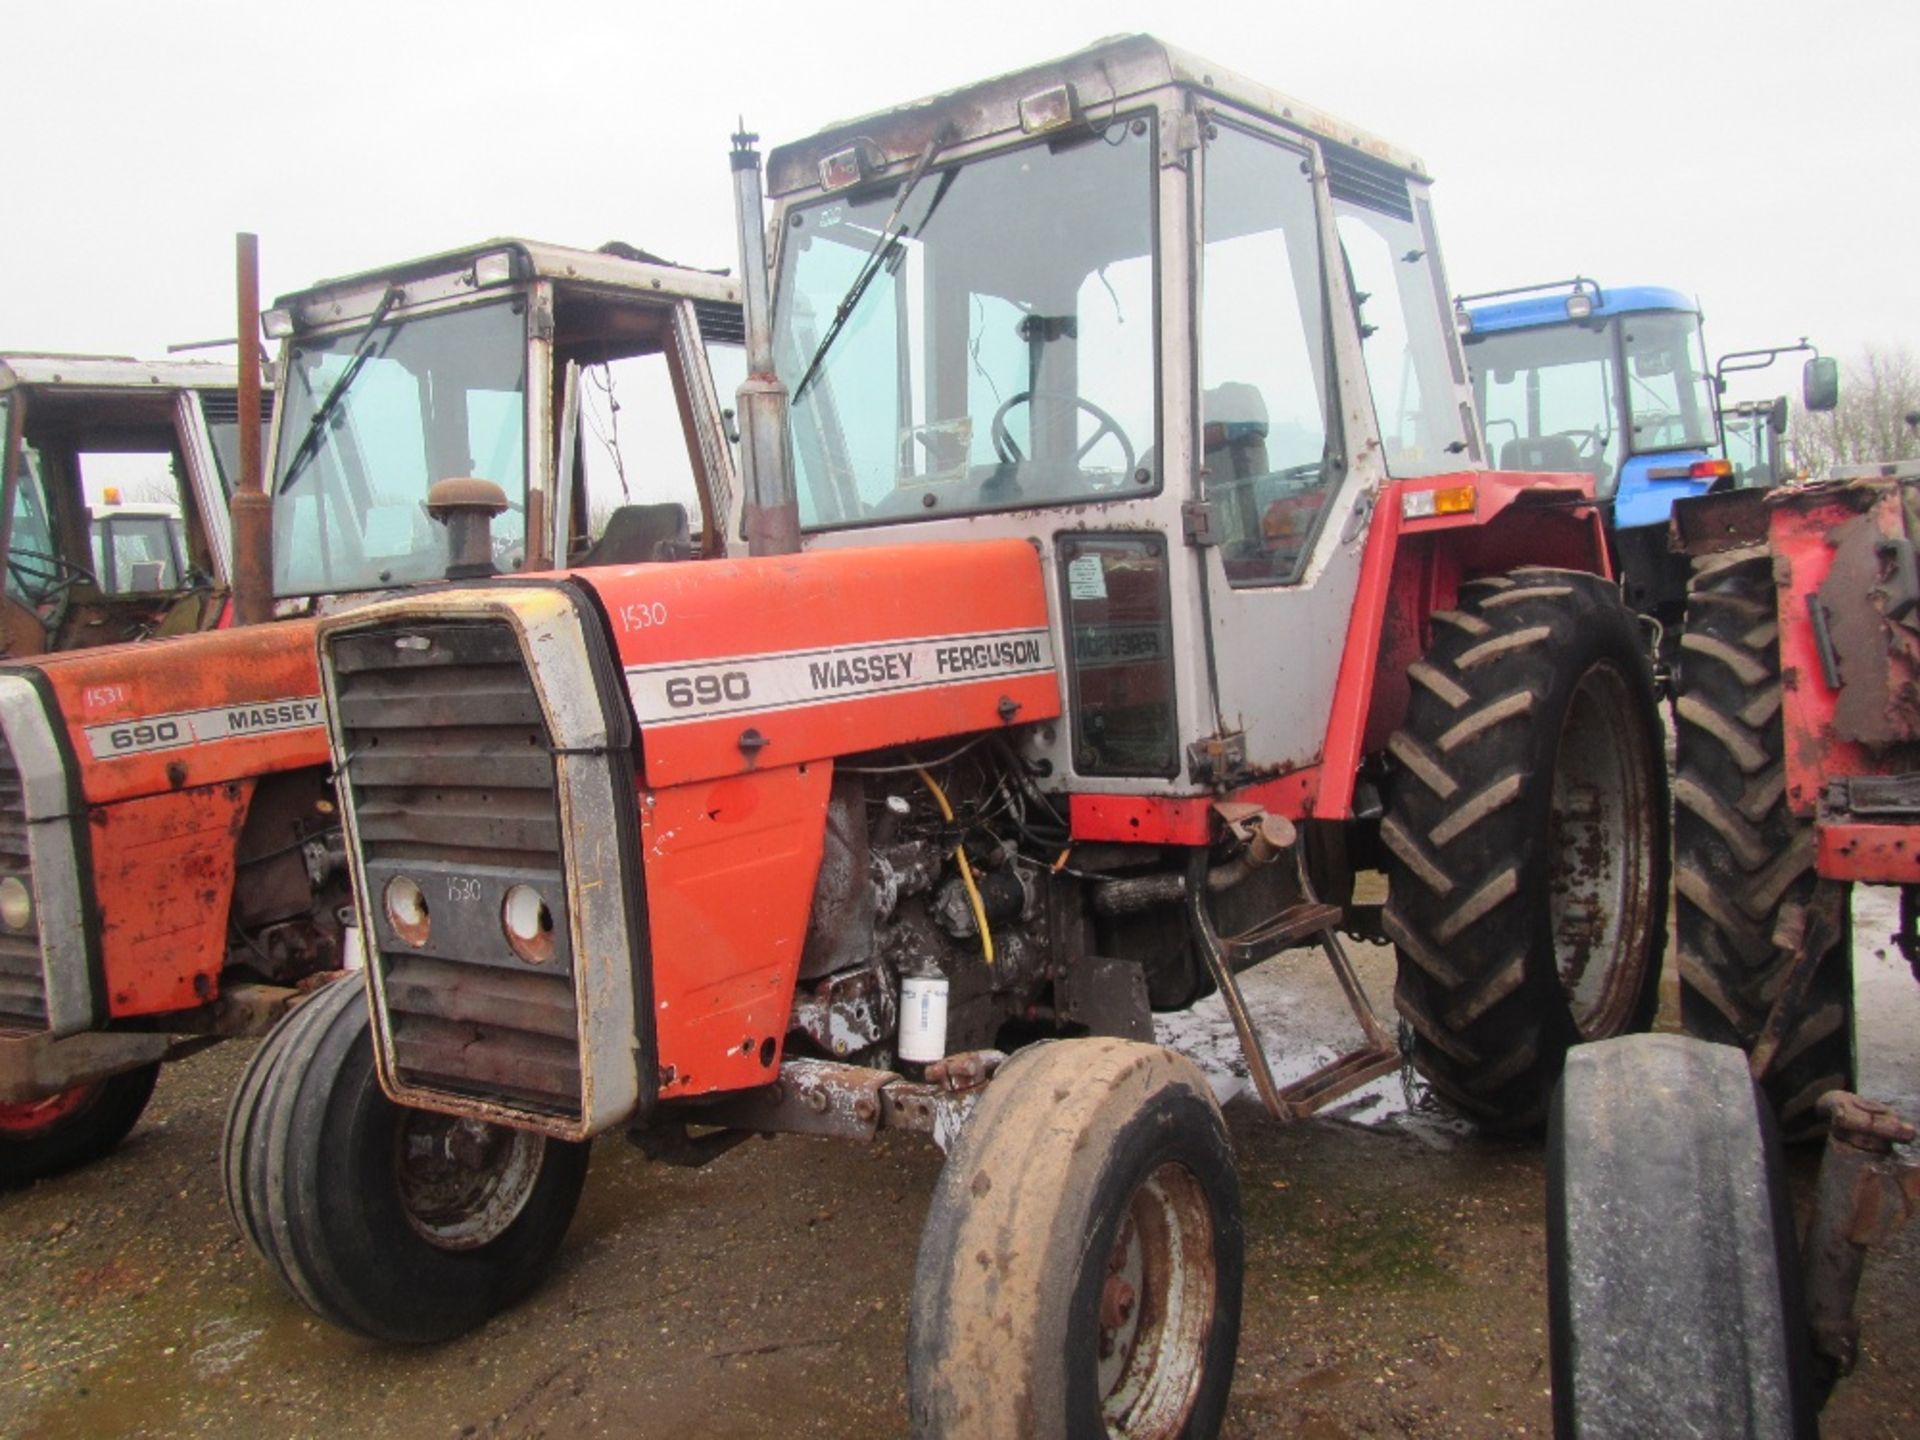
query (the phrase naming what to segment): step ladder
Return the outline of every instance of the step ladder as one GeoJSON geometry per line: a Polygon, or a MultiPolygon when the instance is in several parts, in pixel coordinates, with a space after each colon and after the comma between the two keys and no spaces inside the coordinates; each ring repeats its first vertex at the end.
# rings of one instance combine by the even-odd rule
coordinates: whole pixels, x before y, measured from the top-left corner
{"type": "Polygon", "coordinates": [[[1239,936],[1221,937],[1206,907],[1208,858],[1204,850],[1197,851],[1190,862],[1186,897],[1189,922],[1228,1010],[1255,1087],[1264,1106],[1275,1119],[1290,1123],[1307,1117],[1339,1097],[1400,1068],[1403,1060],[1397,1043],[1375,1015],[1338,934],[1342,909],[1318,900],[1306,869],[1304,845],[1292,845],[1301,900],[1239,936]],[[1256,948],[1276,951],[1312,937],[1322,949],[1362,1031],[1364,1043],[1308,1075],[1283,1087],[1278,1084],[1234,973],[1234,960],[1256,948]]]}

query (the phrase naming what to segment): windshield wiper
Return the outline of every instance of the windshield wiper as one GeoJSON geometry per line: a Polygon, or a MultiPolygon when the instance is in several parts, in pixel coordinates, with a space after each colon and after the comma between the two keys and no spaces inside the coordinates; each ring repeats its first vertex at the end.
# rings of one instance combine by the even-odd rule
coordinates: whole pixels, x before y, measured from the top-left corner
{"type": "Polygon", "coordinates": [[[288,463],[277,492],[283,494],[292,488],[308,464],[318,453],[321,437],[345,393],[372,354],[377,332],[401,294],[397,286],[390,285],[362,331],[362,338],[354,353],[314,412],[297,448],[288,463]]]}
{"type": "MultiPolygon", "coordinates": [[[[792,403],[797,403],[817,376],[824,358],[881,268],[891,262],[901,233],[900,223],[906,204],[941,147],[942,137],[936,136],[918,158],[861,269],[837,306],[832,320],[821,338],[791,396],[792,403]]],[[[946,182],[950,185],[954,172],[950,172],[946,182]]]]}

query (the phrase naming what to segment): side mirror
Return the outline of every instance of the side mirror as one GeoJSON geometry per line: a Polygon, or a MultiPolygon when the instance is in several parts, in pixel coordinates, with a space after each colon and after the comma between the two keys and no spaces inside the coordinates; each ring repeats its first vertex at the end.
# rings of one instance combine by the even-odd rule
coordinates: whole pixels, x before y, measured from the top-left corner
{"type": "Polygon", "coordinates": [[[1837,361],[1830,357],[1820,356],[1807,361],[1803,369],[1803,405],[1806,410],[1816,413],[1830,411],[1836,407],[1839,395],[1839,373],[1837,361]]]}
{"type": "Polygon", "coordinates": [[[1787,397],[1783,395],[1776,398],[1769,412],[1768,419],[1769,428],[1776,435],[1783,435],[1787,432],[1789,421],[1789,409],[1787,397]]]}

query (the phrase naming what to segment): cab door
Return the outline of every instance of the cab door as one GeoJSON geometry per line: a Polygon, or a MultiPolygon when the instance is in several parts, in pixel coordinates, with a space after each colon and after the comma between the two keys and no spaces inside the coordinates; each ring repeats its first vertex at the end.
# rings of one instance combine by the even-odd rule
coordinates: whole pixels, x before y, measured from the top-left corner
{"type": "Polygon", "coordinates": [[[1371,494],[1381,474],[1370,415],[1342,385],[1335,353],[1346,286],[1324,257],[1338,253],[1315,177],[1317,156],[1309,149],[1219,116],[1209,128],[1202,164],[1196,338],[1197,509],[1187,531],[1202,553],[1217,734],[1225,743],[1218,776],[1303,767],[1318,761],[1357,583],[1371,494]]]}
{"type": "Polygon", "coordinates": [[[1264,774],[1315,765],[1322,757],[1376,500],[1387,481],[1455,473],[1479,466],[1478,433],[1424,189],[1396,167],[1327,140],[1313,150],[1221,120],[1206,145],[1202,182],[1196,369],[1207,604],[1219,729],[1228,763],[1264,774]]]}

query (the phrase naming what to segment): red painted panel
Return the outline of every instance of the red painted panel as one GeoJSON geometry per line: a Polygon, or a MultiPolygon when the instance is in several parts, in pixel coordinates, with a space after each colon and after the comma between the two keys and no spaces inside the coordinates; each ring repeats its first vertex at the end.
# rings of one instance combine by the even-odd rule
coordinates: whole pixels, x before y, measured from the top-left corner
{"type": "Polygon", "coordinates": [[[101,951],[109,1013],[115,1017],[156,1014],[194,1008],[215,998],[226,951],[225,933],[234,881],[235,850],[251,796],[252,782],[239,782],[158,795],[89,810],[95,896],[101,927],[101,951]]]}
{"type": "Polygon", "coordinates": [[[1058,717],[1060,688],[1037,552],[1023,540],[838,550],[690,565],[644,565],[580,572],[606,606],[641,729],[646,779],[658,787],[1058,717]]]}
{"type": "MultiPolygon", "coordinates": [[[[1075,842],[1103,841],[1195,845],[1210,843],[1212,836],[1212,809],[1216,797],[1206,794],[1179,797],[1100,794],[1075,794],[1070,797],[1070,831],[1075,842]]],[[[1257,804],[1290,818],[1306,818],[1314,813],[1310,805],[1320,786],[1323,767],[1313,766],[1236,790],[1221,798],[1228,801],[1257,804]]]]}
{"type": "Polygon", "coordinates": [[[1920,884],[1920,826],[1892,824],[1821,824],[1817,826],[1816,870],[1823,878],[1878,884],[1920,884]]]}
{"type": "Polygon", "coordinates": [[[643,866],[646,877],[662,1099],[669,1099],[767,1084],[777,1072],[822,851],[832,765],[818,762],[641,792],[643,866]]]}
{"type": "Polygon", "coordinates": [[[128,645],[82,650],[36,660],[53,688],[81,773],[83,794],[94,805],[177,791],[325,763],[327,754],[312,621],[291,620],[128,645]]]}

